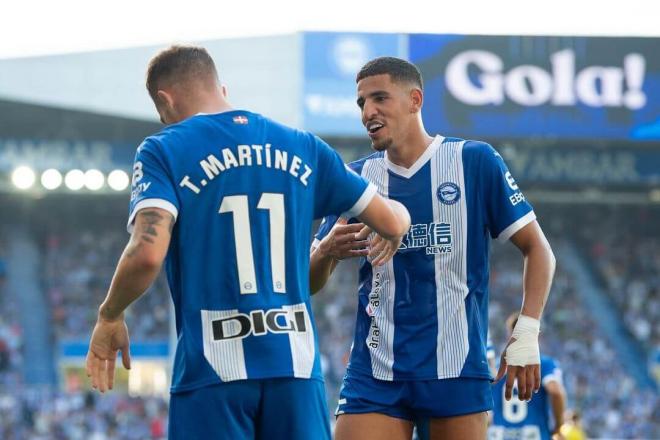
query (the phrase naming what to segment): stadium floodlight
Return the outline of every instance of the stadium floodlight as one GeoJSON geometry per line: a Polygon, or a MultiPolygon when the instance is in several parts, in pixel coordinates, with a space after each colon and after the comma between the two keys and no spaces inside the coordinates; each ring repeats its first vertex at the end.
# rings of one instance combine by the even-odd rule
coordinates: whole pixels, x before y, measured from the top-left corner
{"type": "Polygon", "coordinates": [[[66,186],[71,190],[75,191],[80,190],[84,186],[85,182],[85,173],[78,169],[73,169],[66,173],[64,180],[66,186]]]}
{"type": "Polygon", "coordinates": [[[41,183],[43,187],[49,190],[53,190],[59,187],[62,183],[63,179],[62,174],[58,170],[54,169],[48,169],[42,173],[41,178],[41,183]]]}
{"type": "Polygon", "coordinates": [[[129,183],[129,179],[128,175],[125,171],[116,169],[112,171],[108,176],[108,184],[113,190],[118,191],[123,191],[128,187],[129,183]]]}
{"type": "Polygon", "coordinates": [[[105,180],[104,176],[102,172],[96,169],[91,169],[86,171],[84,177],[84,185],[89,189],[95,191],[100,189],[104,184],[104,180],[105,180]]]}
{"type": "Polygon", "coordinates": [[[28,189],[32,187],[36,179],[35,173],[30,167],[26,166],[18,166],[12,173],[11,178],[14,185],[19,189],[24,190],[28,189]]]}

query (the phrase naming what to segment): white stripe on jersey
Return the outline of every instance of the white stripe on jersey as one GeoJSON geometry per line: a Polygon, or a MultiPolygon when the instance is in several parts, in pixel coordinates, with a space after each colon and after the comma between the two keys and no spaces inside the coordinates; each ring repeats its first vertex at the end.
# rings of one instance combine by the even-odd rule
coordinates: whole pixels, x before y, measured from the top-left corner
{"type": "MultiPolygon", "coordinates": [[[[382,266],[372,268],[372,289],[368,296],[372,319],[366,343],[370,351],[373,377],[382,380],[393,380],[394,346],[394,311],[395,281],[393,263],[393,259],[382,266]]],[[[361,175],[374,184],[380,190],[380,194],[384,197],[388,197],[389,175],[383,159],[379,158],[374,160],[367,160],[364,164],[361,175]]]]}
{"type": "Polygon", "coordinates": [[[294,316],[294,312],[300,311],[304,312],[305,325],[306,331],[302,332],[289,332],[289,340],[294,373],[294,377],[299,378],[310,378],[314,364],[315,356],[315,344],[314,333],[312,323],[308,312],[305,303],[291,305],[284,305],[282,308],[288,312],[288,316],[294,316]]]}
{"type": "MultiPolygon", "coordinates": [[[[234,316],[238,314],[238,310],[201,310],[203,340],[204,352],[205,357],[214,370],[224,382],[247,379],[247,374],[243,347],[242,338],[236,338],[221,340],[214,340],[212,323],[213,321],[234,316]]],[[[225,321],[226,326],[227,333],[234,334],[239,332],[238,323],[232,320],[225,321]]]]}
{"type": "Polygon", "coordinates": [[[453,249],[450,254],[435,254],[435,273],[438,329],[437,340],[437,373],[439,379],[459,377],[469,351],[468,327],[465,304],[465,299],[469,292],[467,284],[467,210],[462,153],[464,142],[445,142],[436,152],[431,159],[431,186],[433,205],[433,222],[450,223],[452,229],[453,249]],[[439,203],[436,190],[445,182],[451,182],[458,185],[462,193],[457,204],[450,205],[439,203]]]}

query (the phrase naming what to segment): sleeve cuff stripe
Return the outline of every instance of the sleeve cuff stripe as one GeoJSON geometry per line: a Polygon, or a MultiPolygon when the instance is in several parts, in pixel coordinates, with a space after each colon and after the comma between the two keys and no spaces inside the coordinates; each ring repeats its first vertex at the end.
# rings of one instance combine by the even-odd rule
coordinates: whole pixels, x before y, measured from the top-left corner
{"type": "Polygon", "coordinates": [[[144,199],[137,203],[131,212],[129,219],[127,223],[127,232],[132,233],[133,229],[133,225],[135,217],[140,210],[148,208],[158,208],[163,209],[171,213],[176,221],[178,215],[178,211],[177,207],[168,200],[162,199],[151,198],[149,199],[144,199]]]}
{"type": "Polygon", "coordinates": [[[351,209],[342,214],[341,216],[347,218],[351,218],[356,217],[362,213],[366,208],[376,194],[377,190],[375,186],[371,182],[369,184],[360,197],[351,209]]]}
{"type": "Polygon", "coordinates": [[[505,242],[511,238],[514,234],[528,224],[535,220],[536,218],[534,211],[531,211],[513,223],[503,230],[497,238],[498,242],[505,242]]]}
{"type": "Polygon", "coordinates": [[[555,382],[561,383],[561,379],[556,375],[552,374],[549,374],[542,378],[542,385],[544,385],[544,386],[548,383],[552,381],[557,381],[555,382]]]}

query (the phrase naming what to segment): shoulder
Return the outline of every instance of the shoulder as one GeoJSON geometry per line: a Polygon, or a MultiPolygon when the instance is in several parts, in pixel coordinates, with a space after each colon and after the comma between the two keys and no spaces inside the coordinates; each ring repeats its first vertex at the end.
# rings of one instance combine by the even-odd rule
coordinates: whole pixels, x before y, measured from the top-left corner
{"type": "Polygon", "coordinates": [[[498,151],[487,142],[471,140],[465,140],[463,147],[463,162],[465,167],[470,170],[479,171],[497,170],[501,168],[504,162],[502,157],[498,151]]]}
{"type": "Polygon", "coordinates": [[[555,359],[549,356],[543,355],[541,355],[541,367],[544,368],[544,367],[549,368],[555,368],[559,366],[559,362],[555,359]]]}
{"type": "Polygon", "coordinates": [[[488,143],[483,141],[469,140],[464,140],[463,151],[464,155],[490,158],[491,157],[501,157],[497,151],[488,143]]]}
{"type": "Polygon", "coordinates": [[[366,162],[370,160],[384,160],[384,152],[380,151],[379,152],[375,152],[369,155],[354,161],[350,162],[348,165],[349,168],[359,174],[361,174],[363,168],[366,162]]]}
{"type": "Polygon", "coordinates": [[[171,147],[177,143],[179,139],[181,139],[189,129],[197,125],[197,120],[196,122],[194,117],[178,123],[166,126],[159,131],[145,138],[138,148],[138,154],[142,149],[153,153],[160,152],[166,146],[171,147]]]}
{"type": "Polygon", "coordinates": [[[546,356],[541,355],[541,367],[540,365],[542,381],[544,385],[550,381],[556,381],[560,383],[562,382],[562,372],[558,361],[553,358],[546,356]]]}
{"type": "Polygon", "coordinates": [[[258,113],[245,112],[248,117],[267,129],[269,134],[288,139],[294,139],[312,144],[321,143],[326,144],[319,137],[307,131],[295,128],[282,123],[265,116],[258,113]]]}

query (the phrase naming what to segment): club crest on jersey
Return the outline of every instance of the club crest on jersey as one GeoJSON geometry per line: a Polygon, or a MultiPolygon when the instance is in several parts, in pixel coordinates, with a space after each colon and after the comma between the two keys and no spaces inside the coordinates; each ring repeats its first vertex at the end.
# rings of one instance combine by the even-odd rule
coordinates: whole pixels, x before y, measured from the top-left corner
{"type": "Polygon", "coordinates": [[[248,118],[244,116],[240,115],[238,116],[234,116],[233,118],[233,122],[237,124],[246,125],[248,124],[248,118]]]}
{"type": "Polygon", "coordinates": [[[455,183],[451,182],[446,182],[441,184],[438,188],[437,193],[438,200],[442,203],[448,205],[452,205],[456,203],[460,200],[461,194],[460,188],[455,183]]]}

